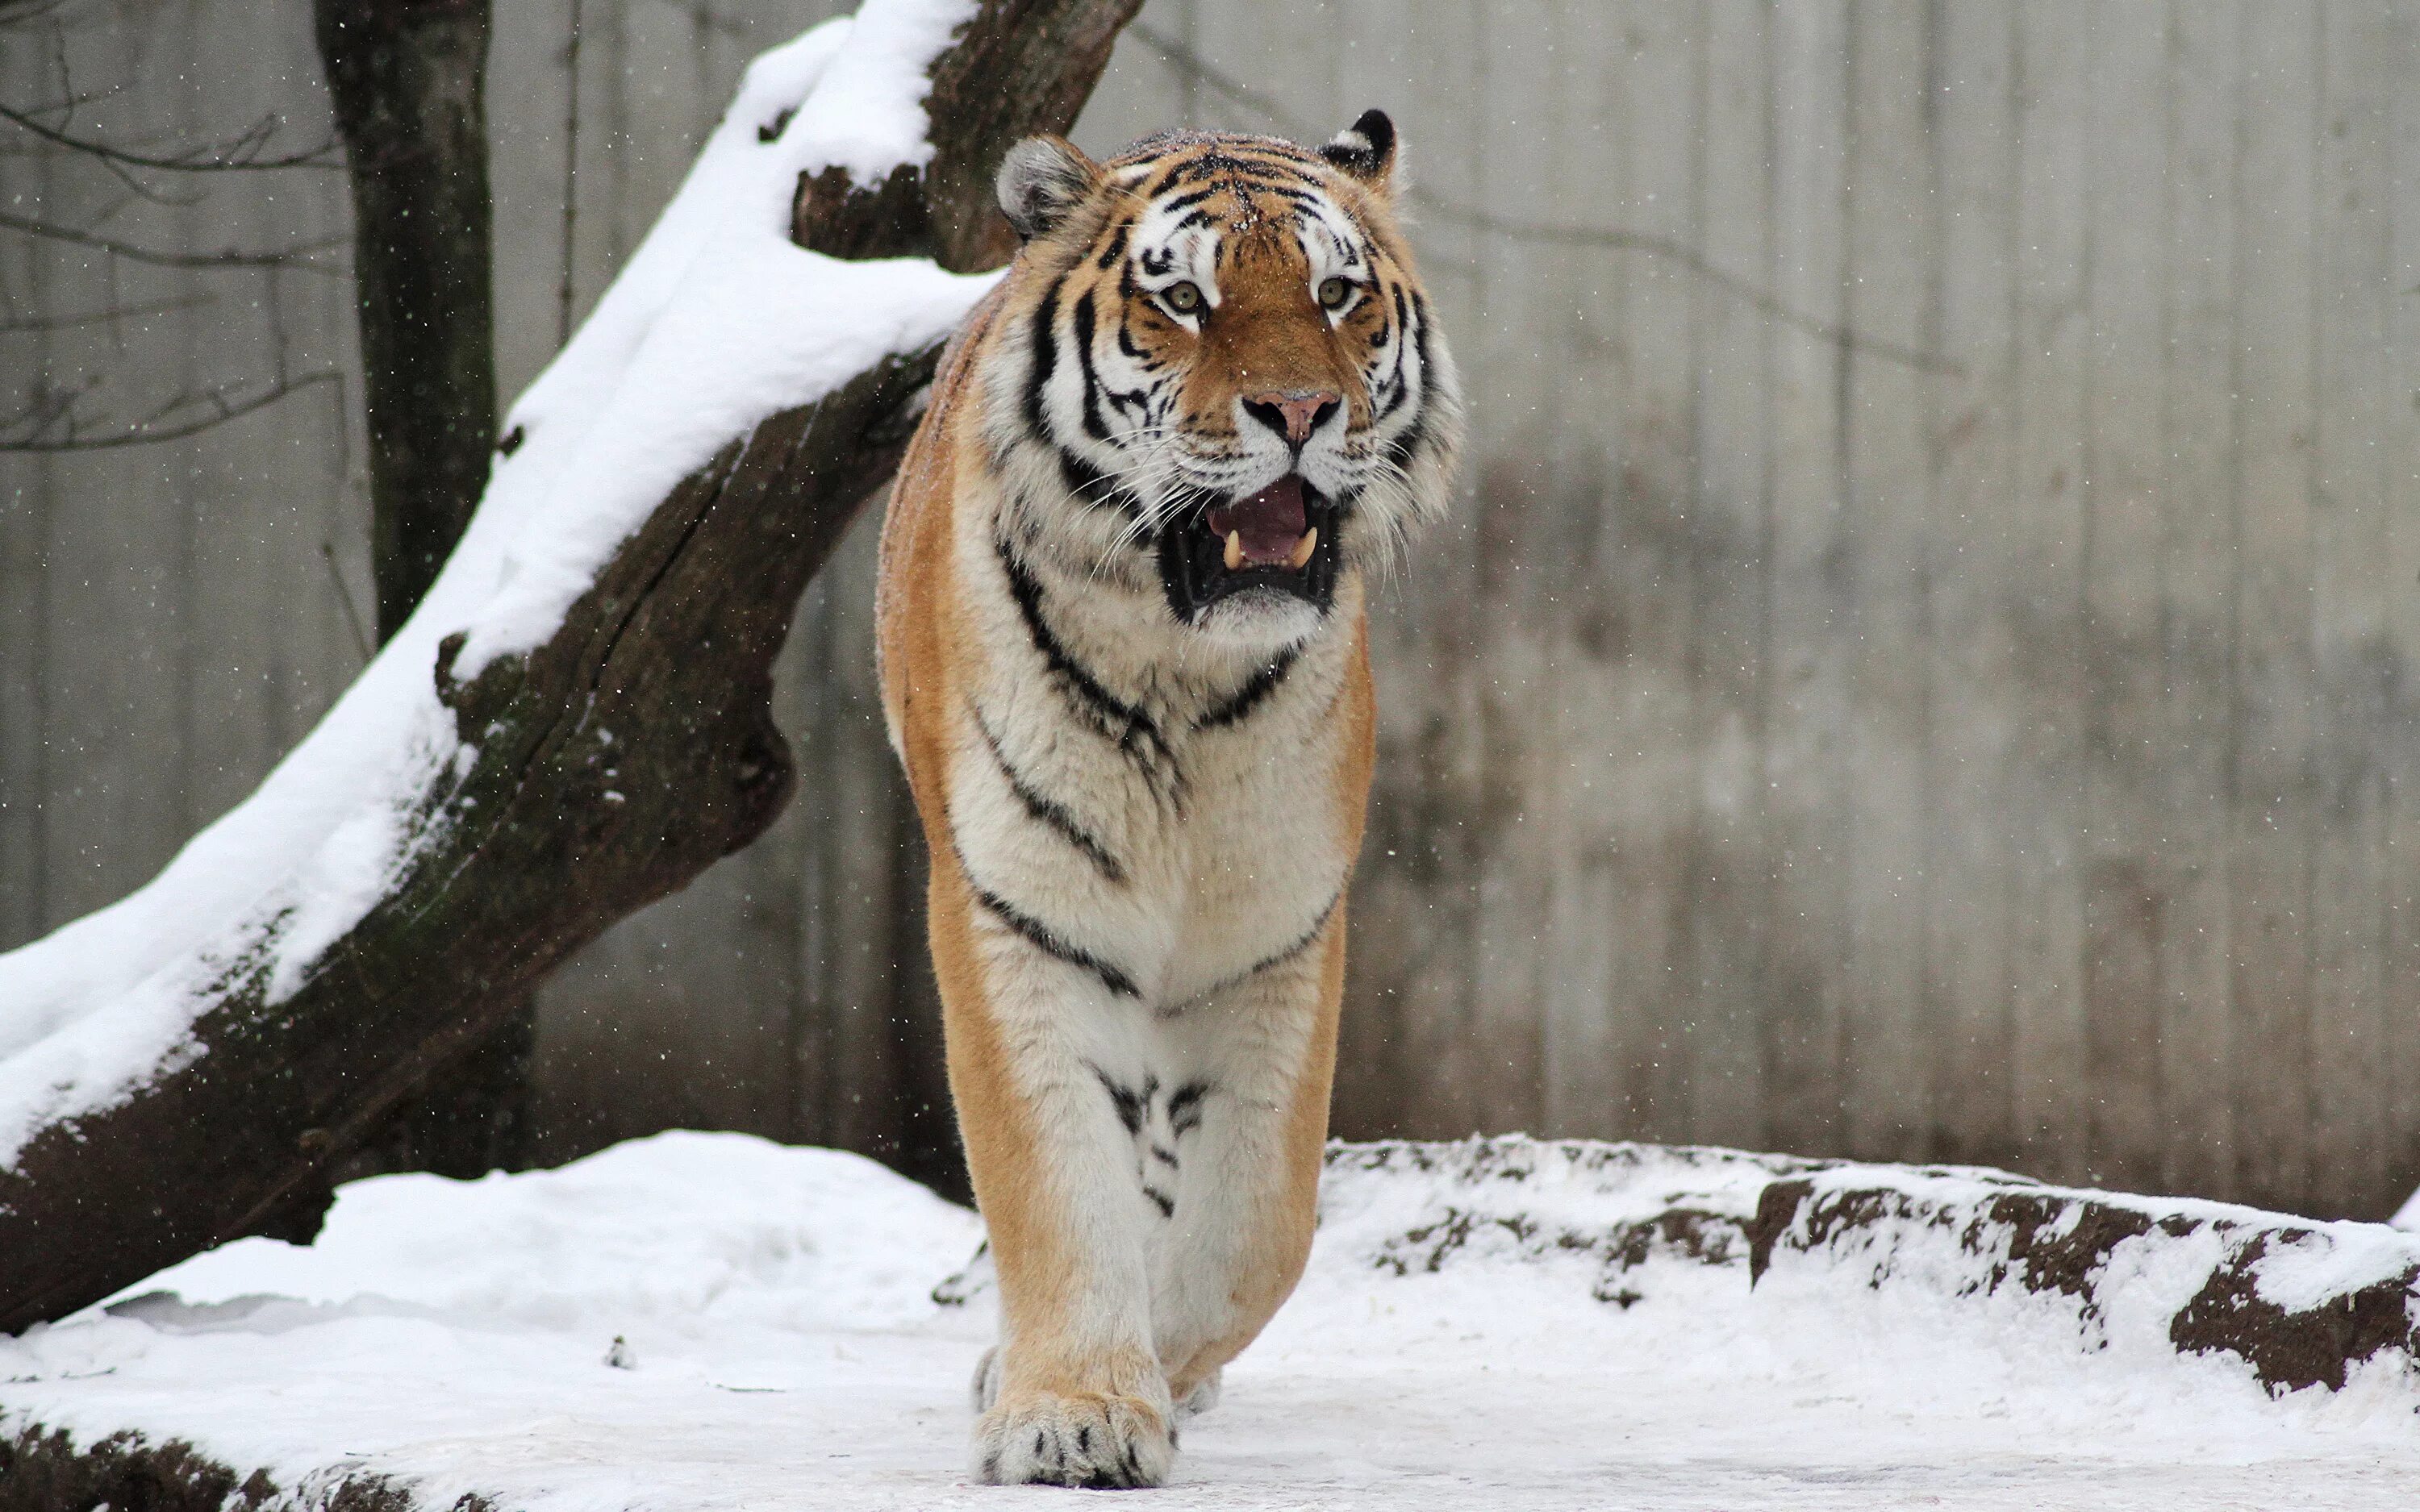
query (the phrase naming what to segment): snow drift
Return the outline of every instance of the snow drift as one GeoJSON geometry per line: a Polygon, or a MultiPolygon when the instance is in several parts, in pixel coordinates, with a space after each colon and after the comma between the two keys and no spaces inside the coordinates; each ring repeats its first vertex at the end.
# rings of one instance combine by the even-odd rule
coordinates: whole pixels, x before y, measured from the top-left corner
{"type": "MultiPolygon", "coordinates": [[[[1510,1139],[1332,1148],[1311,1271],[1266,1336],[1230,1369],[1222,1405],[1189,1426],[1169,1506],[2388,1506],[2420,1502],[2420,1387],[2411,1301],[2420,1240],[2376,1225],[2306,1223],[2229,1206],[2049,1187],[1987,1170],[1828,1164],[1722,1150],[1510,1139]]],[[[314,1248],[247,1239],[169,1270],[111,1306],[0,1345],[0,1443],[43,1424],[86,1443],[132,1428],[155,1448],[181,1440],[254,1485],[264,1505],[323,1506],[349,1486],[436,1508],[473,1493],[509,1508],[903,1507],[1099,1503],[1088,1493],[980,1489],[963,1481],[967,1376],[992,1326],[975,1217],[859,1158],[729,1135],[662,1134],[554,1171],[461,1183],[415,1175],[348,1186],[314,1248]]]]}

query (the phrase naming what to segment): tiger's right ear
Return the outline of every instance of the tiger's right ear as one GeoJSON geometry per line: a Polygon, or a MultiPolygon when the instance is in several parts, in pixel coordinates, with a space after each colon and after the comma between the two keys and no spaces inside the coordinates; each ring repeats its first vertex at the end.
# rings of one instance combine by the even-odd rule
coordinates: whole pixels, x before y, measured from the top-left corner
{"type": "Polygon", "coordinates": [[[997,193],[1001,211],[1022,240],[1048,234],[1093,193],[1100,180],[1100,168],[1073,144],[1059,136],[1047,134],[1026,138],[1009,148],[997,178],[997,193]]]}
{"type": "Polygon", "coordinates": [[[1376,188],[1386,188],[1396,160],[1397,136],[1390,119],[1382,110],[1373,109],[1364,112],[1352,125],[1317,149],[1320,156],[1340,169],[1376,188]]]}

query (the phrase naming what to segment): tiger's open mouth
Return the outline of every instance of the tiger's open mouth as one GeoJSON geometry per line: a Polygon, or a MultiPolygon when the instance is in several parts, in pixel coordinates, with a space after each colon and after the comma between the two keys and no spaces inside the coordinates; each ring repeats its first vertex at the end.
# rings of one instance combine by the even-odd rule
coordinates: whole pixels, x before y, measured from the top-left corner
{"type": "Polygon", "coordinates": [[[1324,611],[1330,602],[1335,580],[1338,517],[1334,504],[1298,475],[1290,474],[1253,494],[1202,511],[1188,521],[1161,533],[1160,566],[1169,603],[1179,619],[1190,625],[1220,599],[1263,589],[1296,597],[1324,611]]]}

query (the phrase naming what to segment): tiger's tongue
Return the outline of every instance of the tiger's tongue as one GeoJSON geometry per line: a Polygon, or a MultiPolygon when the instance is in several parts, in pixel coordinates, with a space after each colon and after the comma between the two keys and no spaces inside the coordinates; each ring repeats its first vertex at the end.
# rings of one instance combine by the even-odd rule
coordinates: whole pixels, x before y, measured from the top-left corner
{"type": "Polygon", "coordinates": [[[1207,525],[1223,541],[1232,533],[1239,535],[1244,564],[1253,566],[1281,564],[1289,562],[1308,526],[1301,477],[1290,474],[1251,496],[1208,511],[1207,525]]]}

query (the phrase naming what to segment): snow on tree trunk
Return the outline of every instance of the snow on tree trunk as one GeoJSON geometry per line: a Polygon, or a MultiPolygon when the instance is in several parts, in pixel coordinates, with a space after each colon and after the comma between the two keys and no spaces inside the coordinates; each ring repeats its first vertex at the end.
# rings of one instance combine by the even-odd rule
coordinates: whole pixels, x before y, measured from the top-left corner
{"type": "Polygon", "coordinates": [[[761,834],[785,801],[793,769],[769,713],[770,670],[802,588],[897,460],[940,345],[1010,246],[990,203],[989,170],[1016,136],[1069,126],[1140,0],[874,0],[757,60],[683,188],[579,333],[508,415],[494,473],[471,528],[420,608],[329,715],[247,801],[201,834],[146,888],[0,960],[0,1331],[61,1317],[183,1257],[270,1222],[448,1055],[478,1036],[572,949],[761,834]]]}

